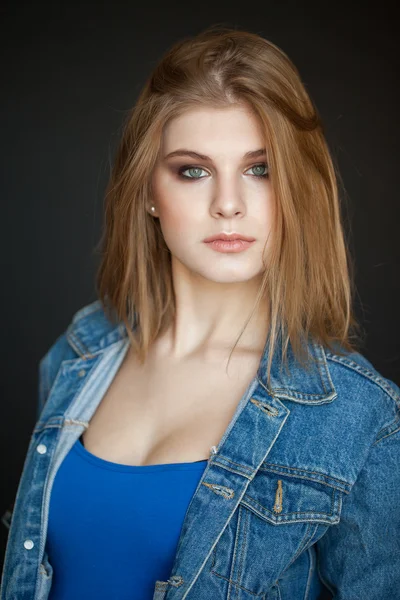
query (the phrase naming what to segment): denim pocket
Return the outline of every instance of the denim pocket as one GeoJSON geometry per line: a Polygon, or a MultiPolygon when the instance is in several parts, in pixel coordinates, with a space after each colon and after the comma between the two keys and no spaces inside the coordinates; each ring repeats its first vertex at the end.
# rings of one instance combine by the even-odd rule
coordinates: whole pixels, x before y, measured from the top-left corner
{"type": "Polygon", "coordinates": [[[343,491],[338,487],[323,482],[316,478],[295,476],[273,472],[259,471],[254,479],[249,485],[241,503],[260,517],[275,525],[287,523],[307,522],[330,524],[339,523],[342,504],[343,491]]]}
{"type": "Polygon", "coordinates": [[[318,473],[303,477],[263,470],[259,470],[249,485],[236,510],[213,550],[210,565],[211,574],[227,581],[237,588],[257,596],[268,598],[282,573],[311,545],[326,531],[327,527],[339,523],[342,506],[343,490],[322,481],[318,473]]]}

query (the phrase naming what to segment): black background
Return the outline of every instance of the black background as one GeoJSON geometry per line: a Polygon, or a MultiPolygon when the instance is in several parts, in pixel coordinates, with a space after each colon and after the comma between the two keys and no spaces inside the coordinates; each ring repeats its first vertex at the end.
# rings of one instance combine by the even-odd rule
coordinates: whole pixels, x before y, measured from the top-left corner
{"type": "MultiPolygon", "coordinates": [[[[324,121],[328,143],[342,174],[348,198],[344,204],[345,222],[356,264],[356,313],[368,335],[363,353],[383,375],[400,384],[399,307],[399,162],[397,22],[390,2],[373,4],[278,1],[258,3],[207,2],[177,5],[110,1],[87,3],[3,3],[1,9],[1,184],[1,350],[2,354],[0,455],[2,464],[0,514],[13,502],[36,413],[38,361],[68,324],[74,311],[95,299],[94,280],[98,259],[93,249],[99,238],[103,219],[103,194],[123,120],[156,62],[175,40],[217,23],[256,32],[281,47],[294,62],[324,121]]],[[[4,550],[8,531],[0,525],[0,546],[4,550]]]]}

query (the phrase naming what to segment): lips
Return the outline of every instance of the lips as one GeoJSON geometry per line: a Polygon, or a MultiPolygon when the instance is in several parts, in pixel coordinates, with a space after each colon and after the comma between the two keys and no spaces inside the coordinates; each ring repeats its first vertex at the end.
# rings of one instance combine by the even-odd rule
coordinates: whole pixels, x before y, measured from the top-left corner
{"type": "Polygon", "coordinates": [[[204,239],[204,242],[211,242],[217,240],[229,241],[240,240],[246,241],[250,242],[255,240],[255,238],[236,233],[229,234],[223,233],[219,233],[204,239]]]}

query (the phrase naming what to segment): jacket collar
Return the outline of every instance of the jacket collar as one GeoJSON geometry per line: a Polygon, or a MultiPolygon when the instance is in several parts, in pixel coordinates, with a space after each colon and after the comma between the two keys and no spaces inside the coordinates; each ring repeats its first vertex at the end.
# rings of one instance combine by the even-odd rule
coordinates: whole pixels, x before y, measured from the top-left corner
{"type": "MultiPolygon", "coordinates": [[[[270,395],[309,405],[316,405],[333,401],[337,396],[330,374],[326,358],[324,347],[310,336],[307,342],[309,360],[307,371],[295,357],[291,344],[288,345],[287,356],[287,367],[281,365],[282,353],[282,345],[280,337],[277,342],[271,366],[270,388],[267,384],[268,342],[265,343],[257,375],[258,381],[270,395]]],[[[123,322],[114,325],[107,319],[99,299],[91,304],[84,307],[75,314],[67,330],[66,335],[68,342],[83,360],[91,358],[112,344],[128,336],[123,322]]]]}

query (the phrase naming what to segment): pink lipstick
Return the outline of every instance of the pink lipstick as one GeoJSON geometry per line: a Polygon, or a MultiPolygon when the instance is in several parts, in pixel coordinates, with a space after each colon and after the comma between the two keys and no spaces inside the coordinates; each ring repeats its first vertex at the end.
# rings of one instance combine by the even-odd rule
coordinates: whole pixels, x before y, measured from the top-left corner
{"type": "Polygon", "coordinates": [[[225,253],[234,252],[232,253],[241,252],[251,246],[255,239],[238,233],[231,233],[229,234],[222,232],[204,239],[204,242],[211,248],[216,251],[225,253]]]}

